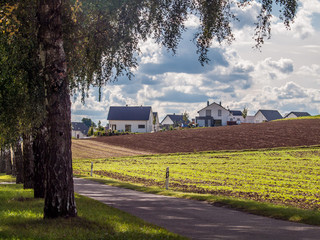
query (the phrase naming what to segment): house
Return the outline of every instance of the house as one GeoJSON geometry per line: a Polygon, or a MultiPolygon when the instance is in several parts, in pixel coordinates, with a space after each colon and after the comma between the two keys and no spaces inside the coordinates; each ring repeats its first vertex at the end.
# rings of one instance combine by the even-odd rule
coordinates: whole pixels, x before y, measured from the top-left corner
{"type": "Polygon", "coordinates": [[[307,112],[291,112],[287,114],[284,118],[295,118],[299,117],[312,116],[307,112]]]}
{"type": "Polygon", "coordinates": [[[274,120],[281,119],[283,118],[280,113],[276,110],[260,110],[255,114],[254,119],[254,123],[258,123],[270,121],[274,120]]]}
{"type": "Polygon", "coordinates": [[[229,110],[230,113],[229,114],[228,120],[227,124],[229,125],[240,124],[244,122],[244,119],[242,115],[242,112],[238,110],[229,110]]]}
{"type": "Polygon", "coordinates": [[[112,130],[143,133],[150,132],[153,130],[153,114],[151,106],[110,106],[109,112],[108,114],[109,128],[112,130]]]}
{"type": "Polygon", "coordinates": [[[254,123],[254,116],[250,116],[248,114],[242,123],[254,123]]]}
{"type": "Polygon", "coordinates": [[[84,138],[88,136],[88,132],[89,128],[82,122],[72,122],[72,137],[75,138],[79,139],[80,138],[84,138]]]}
{"type": "Polygon", "coordinates": [[[153,112],[153,130],[151,131],[156,132],[158,132],[160,129],[160,125],[159,121],[158,114],[157,112],[153,112]]]}
{"type": "Polygon", "coordinates": [[[221,105],[214,102],[210,105],[208,100],[206,107],[198,111],[199,115],[196,119],[196,123],[201,127],[223,126],[227,125],[228,117],[230,116],[230,112],[221,105]]]}
{"type": "Polygon", "coordinates": [[[189,120],[185,121],[183,119],[184,114],[177,114],[173,113],[175,114],[169,114],[162,120],[161,125],[167,129],[169,129],[170,126],[175,127],[182,126],[186,126],[188,125],[190,121],[189,120]]]}

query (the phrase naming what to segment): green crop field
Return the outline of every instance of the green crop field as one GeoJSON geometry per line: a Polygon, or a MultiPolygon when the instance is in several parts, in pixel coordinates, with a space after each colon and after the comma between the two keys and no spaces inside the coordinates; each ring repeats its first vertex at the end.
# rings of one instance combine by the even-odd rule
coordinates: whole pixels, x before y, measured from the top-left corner
{"type": "Polygon", "coordinates": [[[128,182],[137,183],[147,186],[164,186],[166,166],[170,168],[170,189],[188,192],[215,194],[278,204],[283,204],[305,209],[320,209],[320,147],[312,147],[308,148],[298,148],[271,150],[199,153],[126,157],[92,160],[74,160],[73,165],[75,174],[89,175],[92,161],[94,165],[94,177],[112,178],[128,182]]]}

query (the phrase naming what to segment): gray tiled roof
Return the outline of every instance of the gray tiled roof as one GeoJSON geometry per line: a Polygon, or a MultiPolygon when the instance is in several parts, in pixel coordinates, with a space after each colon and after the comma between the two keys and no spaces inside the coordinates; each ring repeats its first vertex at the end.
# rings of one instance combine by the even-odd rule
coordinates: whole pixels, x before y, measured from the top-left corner
{"type": "Polygon", "coordinates": [[[147,107],[139,106],[135,107],[129,106],[111,106],[109,110],[108,117],[107,119],[110,120],[141,120],[145,121],[149,120],[150,115],[151,107],[147,107]]]}
{"type": "Polygon", "coordinates": [[[88,133],[89,128],[82,122],[72,122],[72,130],[76,131],[80,131],[81,132],[85,135],[89,134],[88,133]]]}
{"type": "Polygon", "coordinates": [[[290,113],[285,116],[287,116],[291,114],[291,113],[297,116],[298,117],[311,116],[308,112],[290,112],[290,113]]]}
{"type": "Polygon", "coordinates": [[[276,110],[259,110],[258,112],[260,111],[264,116],[267,120],[268,121],[276,120],[277,119],[281,119],[283,118],[280,113],[276,110]]]}
{"type": "Polygon", "coordinates": [[[230,110],[230,112],[231,112],[233,116],[242,116],[242,112],[238,110],[230,110]]]}

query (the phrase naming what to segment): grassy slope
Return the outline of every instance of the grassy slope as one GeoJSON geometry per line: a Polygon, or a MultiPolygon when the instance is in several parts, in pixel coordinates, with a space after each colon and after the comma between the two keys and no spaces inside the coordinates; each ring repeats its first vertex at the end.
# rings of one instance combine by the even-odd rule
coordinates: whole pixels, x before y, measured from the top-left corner
{"type": "Polygon", "coordinates": [[[145,222],[133,216],[88,198],[82,196],[76,195],[78,214],[78,218],[60,219],[49,219],[43,220],[42,216],[43,208],[43,199],[32,199],[33,193],[31,190],[23,190],[21,185],[0,185],[0,239],[46,239],[50,240],[55,239],[85,240],[90,239],[185,239],[177,235],[170,233],[163,229],[145,222]]]}
{"type": "Polygon", "coordinates": [[[316,115],[314,116],[299,117],[297,118],[286,118],[275,120],[273,121],[281,121],[294,120],[309,119],[320,119],[320,115],[316,115]]]}

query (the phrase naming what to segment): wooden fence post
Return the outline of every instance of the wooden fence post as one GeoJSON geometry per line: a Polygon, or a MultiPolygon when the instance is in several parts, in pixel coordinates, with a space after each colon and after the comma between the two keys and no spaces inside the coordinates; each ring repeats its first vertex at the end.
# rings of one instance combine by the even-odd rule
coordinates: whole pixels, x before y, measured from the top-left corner
{"type": "Polygon", "coordinates": [[[169,187],[169,167],[167,167],[166,170],[166,182],[165,185],[167,191],[169,187]]]}

